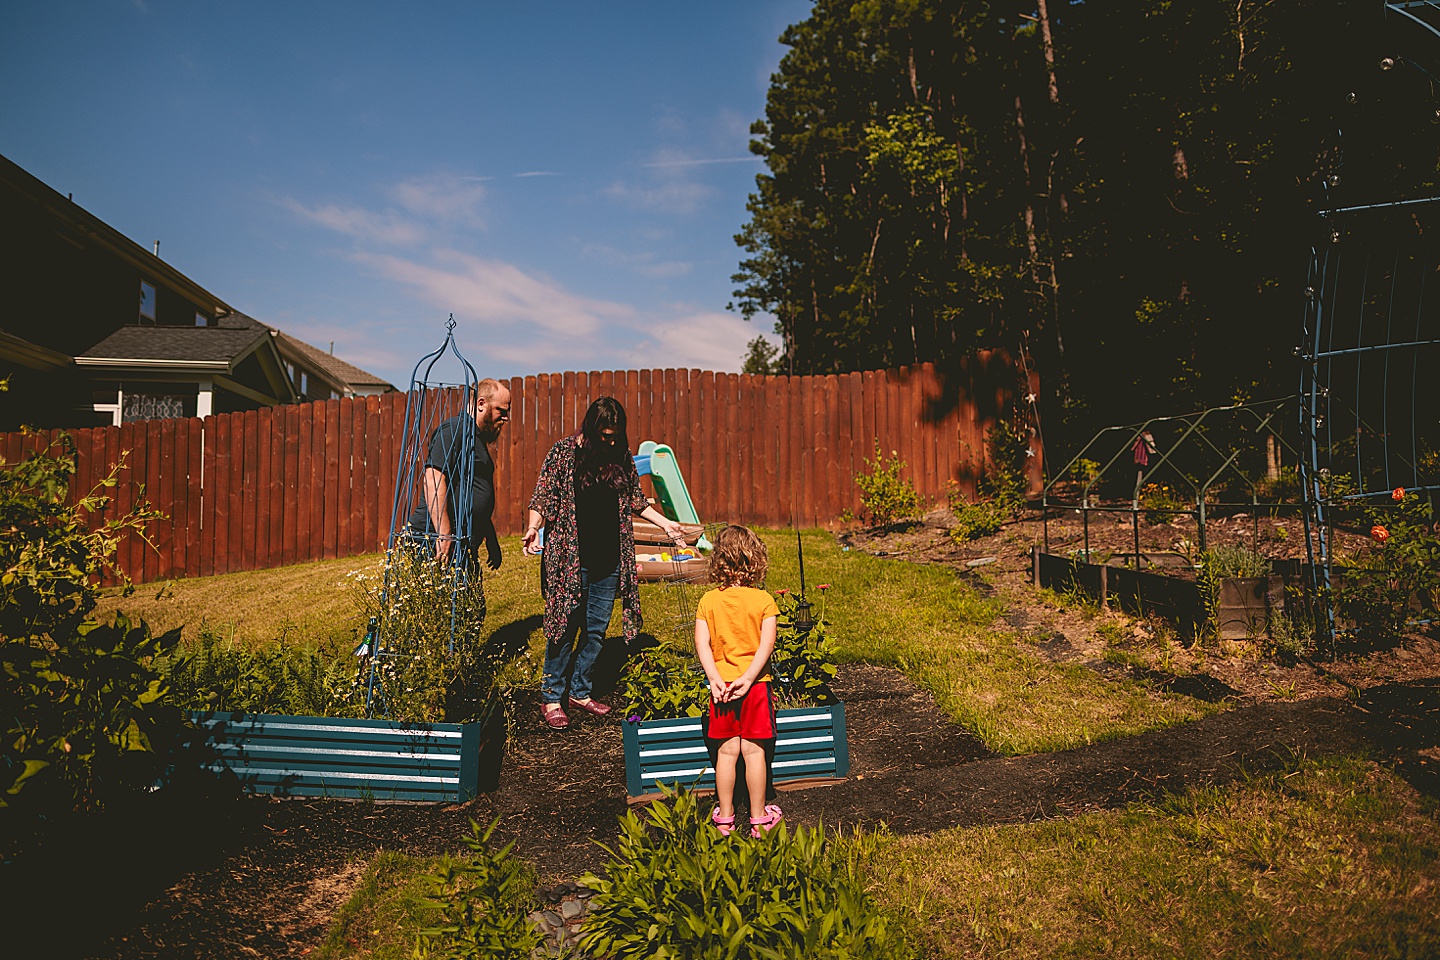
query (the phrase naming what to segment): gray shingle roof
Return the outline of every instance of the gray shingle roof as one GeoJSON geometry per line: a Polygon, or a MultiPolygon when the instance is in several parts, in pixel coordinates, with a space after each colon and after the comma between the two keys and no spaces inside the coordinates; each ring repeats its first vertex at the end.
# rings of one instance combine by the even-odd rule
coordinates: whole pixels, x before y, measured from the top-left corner
{"type": "Polygon", "coordinates": [[[183,365],[202,364],[232,364],[250,353],[270,332],[268,327],[242,314],[235,313],[222,318],[216,325],[204,327],[149,325],[126,325],[76,357],[77,361],[104,361],[114,363],[136,361],[149,364],[171,362],[183,365]]]}
{"type": "Polygon", "coordinates": [[[338,358],[282,331],[277,331],[283,349],[288,347],[304,362],[338,382],[351,386],[381,386],[394,389],[390,383],[379,377],[338,358]]]}

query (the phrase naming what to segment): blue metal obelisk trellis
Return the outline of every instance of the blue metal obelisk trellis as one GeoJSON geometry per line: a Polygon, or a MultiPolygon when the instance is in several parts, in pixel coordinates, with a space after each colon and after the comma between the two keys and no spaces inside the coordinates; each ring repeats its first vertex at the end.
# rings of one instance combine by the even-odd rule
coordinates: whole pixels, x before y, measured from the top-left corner
{"type": "Polygon", "coordinates": [[[473,413],[478,379],[473,366],[459,351],[454,332],[456,325],[452,314],[446,322],[446,336],[440,347],[419,359],[412,373],[402,431],[396,441],[400,446],[392,512],[380,599],[381,616],[373,619],[362,651],[369,656],[366,698],[366,716],[390,714],[381,669],[386,659],[414,654],[398,647],[386,611],[394,607],[398,592],[412,587],[405,582],[408,570],[433,563],[443,572],[439,580],[448,596],[436,596],[435,602],[450,604],[448,651],[455,652],[462,595],[471,585],[473,549],[471,515],[476,443],[480,442],[473,413]],[[454,379],[446,380],[435,368],[444,361],[454,370],[454,379]],[[448,524],[437,515],[444,510],[448,524]]]}
{"type": "MultiPolygon", "coordinates": [[[[1327,196],[1318,213],[1316,237],[1310,251],[1302,342],[1296,351],[1301,361],[1301,472],[1312,587],[1321,604],[1317,634],[1333,649],[1336,621],[1333,593],[1335,570],[1334,532],[1338,516],[1365,504],[1386,505],[1396,487],[1430,499],[1432,512],[1440,494],[1440,481],[1424,463],[1440,445],[1440,378],[1435,375],[1440,351],[1440,197],[1374,198],[1363,204],[1341,205],[1327,195],[1342,182],[1338,165],[1323,180],[1327,196]]],[[[1404,46],[1429,47],[1432,60],[1440,34],[1440,7],[1433,3],[1386,3],[1396,25],[1419,30],[1404,46]]],[[[1377,63],[1375,70],[1409,72],[1423,79],[1433,101],[1437,85],[1429,69],[1398,53],[1377,63]]],[[[1366,183],[1346,185],[1364,191],[1366,183]]],[[[1440,117],[1440,101],[1431,110],[1440,117]]]]}

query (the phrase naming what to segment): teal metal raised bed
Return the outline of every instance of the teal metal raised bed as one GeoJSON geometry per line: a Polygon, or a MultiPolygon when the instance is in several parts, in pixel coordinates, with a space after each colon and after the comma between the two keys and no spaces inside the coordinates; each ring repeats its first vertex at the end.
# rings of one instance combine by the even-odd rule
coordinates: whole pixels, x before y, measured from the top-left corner
{"type": "Polygon", "coordinates": [[[404,724],[388,721],[242,713],[195,713],[191,714],[193,722],[207,733],[204,746],[214,753],[207,763],[214,772],[234,774],[246,792],[287,797],[326,797],[423,802],[463,802],[478,795],[484,724],[404,724]]]}
{"type": "MultiPolygon", "coordinates": [[[[623,723],[628,796],[633,802],[658,795],[660,785],[713,790],[715,780],[699,717],[623,723]]],[[[777,735],[771,780],[780,788],[841,781],[848,775],[849,761],[843,702],[824,706],[777,710],[777,735]]]]}

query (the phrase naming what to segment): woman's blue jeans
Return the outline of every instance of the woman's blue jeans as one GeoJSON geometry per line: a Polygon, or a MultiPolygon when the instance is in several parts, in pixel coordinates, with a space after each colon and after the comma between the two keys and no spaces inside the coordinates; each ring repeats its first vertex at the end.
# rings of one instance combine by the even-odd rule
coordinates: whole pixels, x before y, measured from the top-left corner
{"type": "Polygon", "coordinates": [[[568,681],[569,697],[583,701],[591,696],[591,674],[603,645],[604,637],[612,615],[618,589],[619,575],[618,566],[602,579],[592,580],[588,570],[582,566],[580,573],[581,598],[568,623],[560,642],[547,642],[542,687],[542,700],[546,703],[560,703],[564,698],[568,681]]]}

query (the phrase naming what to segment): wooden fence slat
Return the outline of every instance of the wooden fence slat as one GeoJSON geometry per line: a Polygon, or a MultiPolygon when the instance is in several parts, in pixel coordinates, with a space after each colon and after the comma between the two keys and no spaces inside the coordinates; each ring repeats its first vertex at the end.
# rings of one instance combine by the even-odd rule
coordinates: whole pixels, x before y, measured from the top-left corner
{"type": "Polygon", "coordinates": [[[254,486],[247,489],[247,497],[255,500],[254,558],[251,569],[261,569],[270,566],[269,543],[270,482],[272,466],[270,439],[274,407],[266,407],[255,411],[255,453],[254,486]]]}
{"type": "MultiPolygon", "coordinates": [[[[154,567],[153,571],[147,571],[147,581],[171,577],[175,568],[176,522],[184,523],[183,511],[176,502],[175,476],[178,466],[185,462],[177,454],[177,419],[153,421],[158,438],[160,454],[156,480],[157,508],[167,516],[155,523],[155,548],[152,552],[154,567]]],[[[183,547],[183,537],[178,539],[183,547]]]]}
{"type": "Polygon", "coordinates": [[[336,453],[337,475],[329,495],[336,506],[336,556],[348,556],[350,545],[350,530],[352,521],[353,491],[353,473],[352,469],[353,449],[353,402],[347,399],[331,400],[336,406],[336,453]]]}
{"type": "Polygon", "coordinates": [[[198,418],[188,418],[186,422],[187,444],[187,474],[186,491],[188,499],[186,535],[186,552],[185,575],[190,578],[200,575],[201,558],[200,547],[203,518],[203,464],[204,442],[203,421],[198,418]]]}
{"type": "Polygon", "coordinates": [[[359,552],[369,553],[377,551],[386,533],[380,531],[380,495],[382,470],[380,461],[381,407],[379,394],[363,398],[365,442],[364,468],[365,472],[362,545],[359,552]]]}
{"type": "Polygon", "coordinates": [[[322,494],[323,528],[323,559],[332,559],[336,558],[339,528],[338,499],[338,487],[341,482],[339,454],[340,438],[340,403],[334,399],[322,403],[325,426],[324,437],[324,465],[326,481],[322,494]]]}
{"type": "Polygon", "coordinates": [[[213,543],[211,573],[222,574],[231,571],[230,560],[231,533],[234,527],[231,513],[238,513],[238,506],[232,498],[231,482],[234,470],[232,461],[236,459],[234,437],[238,415],[231,413],[211,418],[215,425],[213,470],[209,471],[213,481],[207,479],[207,487],[213,488],[213,543]]]}
{"type": "Polygon", "coordinates": [[[353,556],[363,552],[368,538],[365,520],[365,497],[366,407],[363,398],[354,397],[345,399],[351,410],[350,475],[350,528],[346,554],[353,556]]]}
{"type": "Polygon", "coordinates": [[[288,495],[285,480],[287,462],[285,437],[289,420],[290,405],[274,408],[271,412],[267,439],[269,446],[269,476],[264,495],[267,508],[262,514],[268,525],[267,534],[267,553],[269,565],[283,566],[285,549],[284,532],[286,514],[294,508],[288,495]]]}

